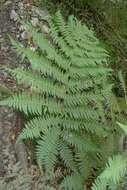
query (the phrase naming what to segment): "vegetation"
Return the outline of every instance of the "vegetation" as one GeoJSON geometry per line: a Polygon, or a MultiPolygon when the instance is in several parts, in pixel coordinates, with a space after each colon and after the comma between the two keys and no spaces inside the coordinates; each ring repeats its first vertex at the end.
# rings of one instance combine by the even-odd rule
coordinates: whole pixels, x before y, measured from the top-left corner
{"type": "MultiPolygon", "coordinates": [[[[105,190],[109,187],[110,190],[120,190],[124,188],[125,187],[126,189],[124,182],[124,177],[127,173],[127,158],[125,153],[122,153],[124,154],[113,156],[113,157],[108,159],[108,162],[105,169],[101,174],[96,180],[92,187],[92,190],[98,190],[102,189],[105,190]]],[[[127,125],[124,125],[118,122],[117,123],[119,126],[124,132],[127,136],[127,125]]]]}
{"type": "Polygon", "coordinates": [[[48,0],[45,0],[41,2],[43,6],[45,5],[53,15],[56,10],[61,10],[61,11],[65,17],[66,17],[71,14],[75,15],[75,17],[82,21],[86,23],[88,27],[94,29],[95,33],[95,34],[102,44],[104,48],[108,50],[110,57],[110,65],[114,72],[113,71],[112,77],[111,79],[114,85],[113,91],[114,91],[116,96],[119,97],[123,96],[123,94],[120,86],[120,82],[118,78],[118,70],[122,70],[125,79],[126,81],[127,69],[126,71],[127,65],[126,67],[127,54],[126,37],[127,39],[126,32],[126,27],[127,29],[126,21],[127,15],[126,17],[127,3],[125,0],[111,0],[107,1],[103,0],[81,0],[83,1],[74,0],[68,1],[70,0],[56,0],[57,3],[54,6],[54,1],[52,0],[46,1],[48,0]]]}
{"type": "MultiPolygon", "coordinates": [[[[6,69],[17,79],[18,83],[27,85],[26,90],[11,92],[7,88],[0,86],[2,97],[7,97],[0,102],[0,105],[8,105],[18,109],[25,114],[26,124],[18,138],[17,142],[24,140],[34,142],[35,148],[35,153],[39,167],[47,173],[51,178],[54,177],[62,190],[122,190],[127,189],[126,179],[127,173],[127,152],[124,148],[124,140],[127,134],[127,121],[126,117],[127,101],[126,78],[127,73],[126,66],[126,20],[126,13],[127,3],[121,0],[121,2],[92,0],[93,1],[83,0],[74,0],[54,1],[58,2],[57,6],[50,0],[47,5],[53,16],[47,20],[49,27],[49,37],[41,33],[30,24],[19,19],[26,29],[28,33],[28,39],[37,46],[36,50],[24,46],[10,37],[13,46],[22,58],[27,58],[31,64],[31,69],[27,70],[18,68],[12,70],[8,68],[6,69]],[[66,15],[64,19],[59,11],[55,10],[60,10],[66,15]],[[73,13],[75,16],[67,16],[73,13]]],[[[9,187],[4,180],[0,185],[2,189],[14,188],[12,183],[9,187]]],[[[29,185],[24,187],[29,190],[29,185]]]]}
{"type": "Polygon", "coordinates": [[[63,179],[59,188],[63,188],[71,190],[82,190],[84,186],[87,186],[88,181],[93,175],[96,176],[102,169],[107,158],[114,150],[109,149],[109,152],[105,157],[104,144],[111,142],[109,136],[109,135],[113,129],[108,127],[110,122],[108,120],[103,106],[111,96],[111,91],[112,85],[108,81],[108,76],[111,75],[111,69],[107,68],[107,64],[108,54],[106,50],[102,48],[98,40],[94,35],[92,31],[72,16],[70,16],[66,24],[59,12],[58,12],[48,20],[50,28],[50,34],[51,40],[49,41],[32,26],[21,21],[29,32],[28,37],[32,39],[38,46],[38,50],[34,51],[11,39],[12,44],[19,54],[27,58],[31,62],[32,70],[30,71],[18,68],[13,70],[7,69],[15,76],[19,83],[24,83],[28,85],[28,90],[25,92],[19,92],[0,102],[1,105],[8,105],[17,108],[27,115],[28,122],[20,135],[18,140],[33,139],[36,141],[36,154],[38,162],[43,165],[46,172],[50,175],[57,174],[59,170],[59,178],[63,179]]]}

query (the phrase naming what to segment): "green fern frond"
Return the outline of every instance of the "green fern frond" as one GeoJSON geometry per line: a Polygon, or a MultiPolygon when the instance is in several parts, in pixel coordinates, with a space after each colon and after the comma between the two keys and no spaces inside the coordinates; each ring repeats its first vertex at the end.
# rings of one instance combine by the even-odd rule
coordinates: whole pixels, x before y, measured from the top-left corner
{"type": "Polygon", "coordinates": [[[77,152],[75,157],[76,159],[79,171],[84,178],[84,181],[93,176],[91,176],[92,174],[92,170],[90,169],[94,166],[93,165],[90,160],[89,157],[88,152],[78,151],[80,152],[77,152]]]}
{"type": "Polygon", "coordinates": [[[39,117],[34,119],[33,119],[28,122],[25,124],[25,128],[22,131],[19,137],[17,138],[20,140],[31,138],[31,139],[36,138],[42,137],[41,136],[41,135],[46,133],[52,125],[58,126],[59,120],[58,120],[53,117],[51,118],[52,117],[44,118],[39,117]]]}
{"type": "Polygon", "coordinates": [[[55,102],[51,99],[50,98],[46,99],[43,97],[37,94],[32,94],[32,95],[29,93],[21,93],[12,96],[0,102],[0,105],[6,105],[11,106],[18,109],[28,115],[31,113],[32,114],[36,114],[41,115],[43,112],[45,107],[51,113],[60,113],[62,112],[62,108],[60,103],[56,102],[55,102]]]}
{"type": "Polygon", "coordinates": [[[115,184],[124,176],[127,170],[127,161],[126,157],[124,157],[120,155],[116,156],[112,157],[114,158],[109,158],[108,163],[107,163],[105,171],[101,174],[101,178],[104,179],[113,181],[115,184]]]}
{"type": "Polygon", "coordinates": [[[63,69],[67,70],[70,66],[68,63],[68,60],[63,56],[58,51],[47,39],[45,39],[43,35],[36,30],[38,29],[35,29],[32,25],[28,24],[26,24],[24,23],[25,26],[27,30],[28,30],[32,31],[29,33],[29,37],[33,39],[33,43],[34,41],[39,47],[42,51],[42,52],[46,52],[47,55],[50,60],[55,61],[58,66],[63,69]]]}
{"type": "Polygon", "coordinates": [[[39,113],[37,114],[42,114],[44,103],[40,104],[40,97],[37,95],[28,96],[28,94],[27,93],[23,93],[21,94],[17,94],[10,97],[0,102],[0,105],[4,105],[13,106],[15,108],[20,109],[18,110],[25,112],[23,113],[28,114],[30,113],[34,114],[39,113]]]}
{"type": "Polygon", "coordinates": [[[63,83],[64,84],[66,84],[68,80],[68,76],[67,74],[63,74],[63,73],[58,67],[54,66],[50,60],[45,58],[43,55],[39,55],[38,52],[34,51],[29,48],[25,48],[22,44],[17,42],[12,39],[11,38],[11,42],[13,46],[19,54],[20,53],[23,57],[27,57],[30,62],[31,62],[32,68],[44,74],[45,75],[49,75],[47,76],[53,77],[54,80],[57,80],[63,83]]]}
{"type": "Polygon", "coordinates": [[[63,98],[65,97],[64,93],[64,89],[61,89],[61,86],[60,86],[56,84],[56,85],[51,81],[47,80],[49,79],[43,78],[36,73],[30,71],[26,71],[21,69],[14,69],[16,70],[12,70],[13,75],[18,79],[18,83],[23,83],[28,84],[31,88],[35,88],[37,92],[44,93],[48,93],[46,94],[52,95],[59,98],[63,98]]]}
{"type": "Polygon", "coordinates": [[[48,173],[52,172],[52,170],[56,161],[56,157],[58,153],[59,144],[59,140],[60,134],[61,132],[59,128],[52,128],[48,130],[47,129],[46,135],[41,138],[42,139],[38,141],[37,150],[37,158],[42,161],[42,162],[45,166],[46,170],[48,173]]]}
{"type": "Polygon", "coordinates": [[[84,129],[89,132],[93,134],[101,135],[105,136],[106,133],[102,127],[102,124],[99,125],[99,123],[95,125],[95,122],[90,122],[83,120],[83,121],[66,119],[59,118],[51,116],[44,118],[43,117],[39,117],[29,121],[29,122],[25,124],[25,128],[22,131],[19,137],[18,138],[19,142],[21,140],[31,138],[29,139],[39,138],[41,135],[41,133],[44,133],[49,127],[54,126],[58,127],[58,126],[62,127],[66,130],[74,130],[78,131],[79,129],[84,130],[84,129]],[[95,126],[98,125],[98,127],[95,126]]]}
{"type": "Polygon", "coordinates": [[[66,176],[63,181],[61,185],[60,184],[60,189],[65,188],[63,189],[70,190],[75,190],[73,189],[79,190],[83,190],[84,183],[83,178],[79,175],[81,174],[76,173],[78,174],[74,174],[70,176],[66,176]]]}
{"type": "Polygon", "coordinates": [[[99,178],[99,179],[96,180],[95,184],[93,184],[92,189],[93,190],[106,190],[107,188],[107,181],[105,180],[103,180],[99,178]]]}
{"type": "Polygon", "coordinates": [[[67,167],[71,169],[72,171],[77,172],[77,167],[75,162],[74,159],[72,152],[67,145],[63,142],[64,143],[61,142],[59,146],[60,148],[60,155],[66,166],[67,167]]]}
{"type": "Polygon", "coordinates": [[[123,178],[127,171],[127,158],[123,156],[119,155],[113,157],[110,157],[108,160],[108,162],[105,169],[97,179],[92,187],[92,190],[106,190],[106,188],[109,184],[110,187],[110,183],[114,183],[114,186],[118,184],[122,178],[123,178]]]}
{"type": "MultiPolygon", "coordinates": [[[[70,176],[66,176],[62,182],[61,187],[67,190],[83,190],[83,185],[90,175],[93,168],[98,171],[102,166],[103,151],[102,141],[109,140],[109,131],[111,132],[107,119],[103,120],[106,114],[104,106],[107,102],[106,98],[110,98],[112,85],[108,84],[107,76],[111,75],[112,70],[107,67],[107,62],[108,54],[101,46],[98,39],[94,36],[93,31],[89,30],[88,27],[80,22],[72,16],[69,17],[68,21],[64,21],[59,11],[54,16],[48,19],[48,23],[50,28],[49,39],[30,24],[20,20],[28,32],[28,37],[37,47],[35,51],[28,47],[24,47],[21,43],[17,42],[10,37],[11,42],[13,46],[22,58],[27,58],[31,65],[31,70],[19,69],[9,70],[19,83],[27,84],[27,88],[26,92],[20,92],[11,96],[8,98],[1,101],[0,105],[6,105],[11,106],[23,112],[32,119],[26,123],[25,127],[17,140],[34,139],[37,145],[36,155],[39,162],[43,164],[49,175],[55,174],[57,162],[61,161],[63,165],[67,168],[67,175],[70,171],[70,176]],[[86,172],[88,168],[91,172],[86,172]],[[99,108],[101,104],[101,112],[99,108]],[[88,163],[88,167],[84,165],[88,163]]],[[[58,166],[57,170],[61,171],[60,167],[58,166]]]]}
{"type": "Polygon", "coordinates": [[[126,135],[127,135],[127,125],[125,125],[119,122],[117,122],[117,123],[122,130],[123,130],[126,135]]]}
{"type": "Polygon", "coordinates": [[[91,142],[91,140],[84,135],[84,136],[79,135],[73,132],[72,134],[72,132],[68,132],[64,131],[63,135],[63,139],[71,145],[76,147],[78,151],[90,152],[88,151],[93,152],[93,151],[95,152],[99,151],[100,153],[100,150],[95,144],[91,142]]]}
{"type": "Polygon", "coordinates": [[[92,108],[88,106],[87,105],[85,109],[85,104],[84,106],[82,105],[80,106],[72,106],[71,108],[69,107],[67,108],[66,106],[64,109],[65,116],[66,114],[68,117],[68,114],[70,118],[79,119],[83,119],[83,118],[88,120],[89,121],[93,119],[95,119],[97,121],[99,119],[99,115],[98,115],[97,111],[96,111],[92,108]]]}

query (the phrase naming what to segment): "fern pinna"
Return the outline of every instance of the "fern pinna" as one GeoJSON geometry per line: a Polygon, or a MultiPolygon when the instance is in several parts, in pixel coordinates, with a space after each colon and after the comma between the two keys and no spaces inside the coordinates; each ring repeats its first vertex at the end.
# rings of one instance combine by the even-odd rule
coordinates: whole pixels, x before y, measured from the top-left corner
{"type": "Polygon", "coordinates": [[[34,51],[28,47],[24,47],[22,44],[10,39],[17,52],[30,61],[32,69],[30,71],[19,68],[10,71],[15,76],[19,83],[23,83],[27,84],[29,88],[24,92],[20,92],[2,101],[0,105],[8,105],[18,109],[28,115],[32,115],[33,119],[27,122],[25,127],[19,137],[19,140],[30,139],[34,139],[37,143],[36,154],[38,159],[44,166],[47,173],[51,175],[55,172],[59,162],[63,163],[60,170],[64,178],[60,186],[60,188],[72,190],[83,190],[86,181],[93,173],[92,168],[96,168],[100,167],[101,160],[103,156],[102,140],[106,134],[107,128],[104,123],[100,108],[101,102],[105,101],[105,97],[110,93],[110,85],[107,84],[107,77],[110,73],[110,69],[106,67],[108,54],[100,45],[98,39],[94,36],[93,32],[71,15],[66,23],[58,11],[54,16],[49,18],[48,20],[50,31],[49,30],[50,42],[43,34],[39,32],[28,23],[21,21],[25,26],[28,31],[28,38],[32,40],[39,48],[35,51],[34,51]],[[62,172],[64,167],[66,168],[66,172],[62,172]]]}

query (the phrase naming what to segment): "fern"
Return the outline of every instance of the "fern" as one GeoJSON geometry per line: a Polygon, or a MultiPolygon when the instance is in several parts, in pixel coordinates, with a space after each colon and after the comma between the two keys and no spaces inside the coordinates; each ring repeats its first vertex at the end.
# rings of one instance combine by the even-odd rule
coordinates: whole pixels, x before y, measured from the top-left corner
{"type": "Polygon", "coordinates": [[[97,179],[95,183],[92,187],[92,190],[106,190],[109,185],[110,187],[110,189],[113,190],[113,188],[117,188],[118,184],[122,179],[125,175],[127,171],[127,158],[121,155],[116,155],[118,156],[115,156],[111,158],[110,157],[106,166],[106,168],[102,173],[97,179]]]}
{"type": "Polygon", "coordinates": [[[42,33],[40,33],[28,23],[21,21],[22,23],[28,31],[28,38],[38,45],[38,48],[35,52],[28,47],[24,47],[21,43],[15,41],[10,37],[11,42],[16,50],[23,58],[27,58],[30,62],[32,67],[31,71],[20,69],[10,70],[11,74],[16,78],[19,83],[25,83],[28,87],[26,92],[19,92],[0,102],[0,105],[9,105],[23,112],[29,117],[29,115],[33,117],[33,119],[27,122],[18,140],[31,139],[35,139],[37,146],[36,150],[37,160],[44,165],[46,172],[51,175],[55,175],[55,168],[58,162],[61,161],[63,166],[68,168],[68,172],[64,175],[64,180],[61,184],[61,188],[72,190],[82,190],[85,182],[91,174],[91,168],[97,168],[102,161],[103,153],[104,155],[103,146],[104,138],[108,136],[108,130],[106,120],[104,124],[102,117],[103,105],[107,97],[110,97],[112,85],[108,84],[107,78],[111,73],[111,69],[107,68],[107,62],[108,54],[100,45],[98,39],[94,36],[93,32],[71,15],[66,23],[58,11],[53,17],[49,18],[48,23],[49,23],[51,40],[49,42],[42,33]],[[88,163],[88,167],[84,163],[88,163]],[[92,154],[93,159],[90,158],[92,154]]]}
{"type": "Polygon", "coordinates": [[[112,182],[117,183],[121,177],[123,177],[125,175],[126,171],[127,159],[121,156],[115,156],[117,157],[109,158],[107,166],[106,165],[106,170],[101,174],[101,178],[103,178],[107,180],[111,180],[112,182]]]}
{"type": "MultiPolygon", "coordinates": [[[[123,184],[119,185],[122,180],[122,184],[123,183],[124,177],[127,173],[127,160],[126,156],[122,155],[119,155],[111,157],[108,160],[108,162],[105,169],[96,180],[92,187],[92,190],[108,190],[106,189],[113,190],[120,190],[122,189],[122,185],[123,184]]],[[[127,133],[126,125],[120,124],[122,123],[117,122],[117,123],[122,130],[123,130],[126,135],[127,133]]]]}
{"type": "Polygon", "coordinates": [[[76,173],[78,174],[74,174],[70,176],[66,176],[61,185],[60,186],[61,189],[65,188],[63,189],[68,189],[73,190],[74,189],[78,190],[83,189],[83,184],[84,186],[83,178],[79,175],[81,174],[76,173]]]}

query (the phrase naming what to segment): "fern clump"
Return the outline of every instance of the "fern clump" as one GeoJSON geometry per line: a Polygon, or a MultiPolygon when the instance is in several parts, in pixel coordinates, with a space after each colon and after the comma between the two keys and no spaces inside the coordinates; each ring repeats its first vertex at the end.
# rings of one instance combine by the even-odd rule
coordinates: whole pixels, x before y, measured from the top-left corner
{"type": "Polygon", "coordinates": [[[28,85],[28,90],[14,94],[5,100],[1,101],[1,105],[8,105],[17,108],[28,116],[32,116],[33,119],[27,122],[25,127],[20,135],[18,140],[33,139],[37,142],[36,153],[38,161],[43,164],[47,173],[51,175],[56,172],[59,166],[63,166],[59,170],[64,178],[60,186],[62,188],[72,190],[83,190],[84,185],[87,180],[92,174],[92,168],[99,168],[105,153],[103,155],[103,145],[104,138],[108,136],[107,134],[108,130],[103,113],[103,104],[110,93],[111,85],[108,85],[107,78],[111,70],[107,66],[107,60],[108,54],[101,46],[98,40],[94,35],[92,31],[71,15],[66,23],[60,13],[58,12],[48,20],[50,30],[49,34],[51,38],[50,41],[40,32],[29,24],[21,21],[25,26],[28,31],[28,38],[32,40],[39,47],[35,52],[28,47],[24,47],[22,44],[11,39],[13,45],[17,52],[30,61],[32,69],[28,71],[20,68],[10,70],[19,83],[24,83],[28,85]]]}

